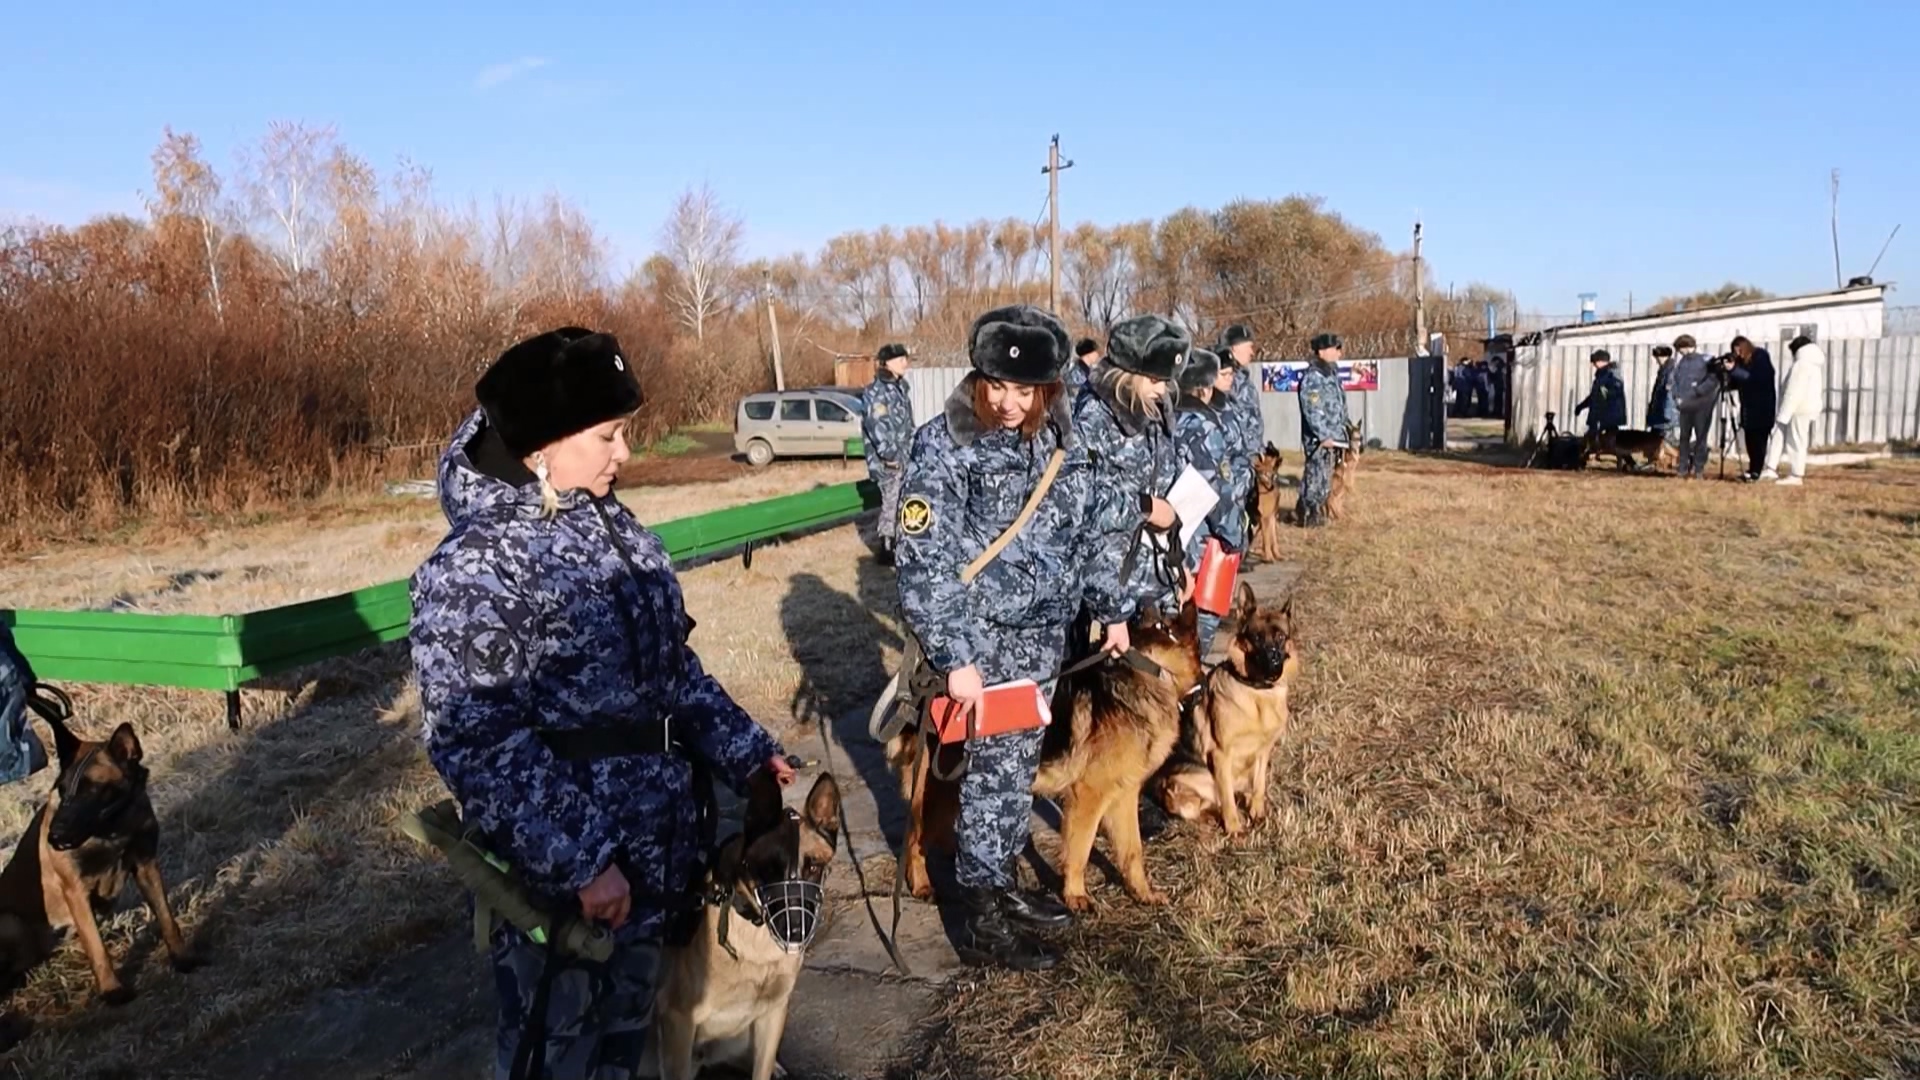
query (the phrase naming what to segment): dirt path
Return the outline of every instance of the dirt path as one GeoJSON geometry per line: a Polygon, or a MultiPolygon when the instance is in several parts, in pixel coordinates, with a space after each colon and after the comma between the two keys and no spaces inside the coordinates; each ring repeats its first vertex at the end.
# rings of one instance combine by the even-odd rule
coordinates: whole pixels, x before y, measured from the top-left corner
{"type": "MultiPolygon", "coordinates": [[[[465,933],[456,933],[392,959],[367,984],[323,990],[296,1010],[265,1017],[220,1045],[159,1066],[159,1075],[201,1078],[266,1075],[279,1077],[378,1080],[473,1080],[491,1074],[495,1003],[488,970],[465,933]]],[[[923,1027],[939,1003],[941,985],[963,971],[937,908],[907,899],[901,907],[898,944],[912,976],[900,976],[874,933],[851,862],[841,851],[829,877],[831,921],[810,951],[807,967],[794,996],[780,1060],[797,1080],[897,1075],[920,1046],[923,1027]]],[[[787,796],[796,807],[819,771],[830,766],[841,788],[851,850],[858,857],[882,925],[891,921],[892,855],[904,830],[906,812],[878,747],[866,735],[866,712],[861,710],[841,717],[830,731],[791,729],[782,733],[787,745],[810,762],[787,796]]],[[[1291,563],[1256,567],[1245,576],[1262,597],[1279,597],[1290,590],[1300,568],[1291,563]]],[[[1051,860],[1058,841],[1048,812],[1035,811],[1035,844],[1051,860]]],[[[1117,895],[1117,889],[1098,868],[1093,876],[1097,897],[1117,895]]]]}

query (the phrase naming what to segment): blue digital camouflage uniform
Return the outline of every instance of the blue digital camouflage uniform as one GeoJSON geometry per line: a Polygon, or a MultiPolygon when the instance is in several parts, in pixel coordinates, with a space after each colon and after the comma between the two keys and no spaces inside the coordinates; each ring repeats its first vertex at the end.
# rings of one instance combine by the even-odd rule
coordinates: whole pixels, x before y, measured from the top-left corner
{"type": "Polygon", "coordinates": [[[1092,544],[1085,586],[1089,607],[1119,614],[1117,618],[1094,615],[1101,623],[1131,619],[1144,604],[1157,604],[1162,611],[1174,609],[1180,583],[1166,581],[1144,532],[1149,517],[1139,498],[1144,494],[1164,499],[1185,464],[1172,425],[1174,401],[1163,398],[1160,415],[1149,418],[1115,400],[1112,387],[1123,372],[1104,359],[1075,403],[1074,424],[1087,452],[1093,475],[1088,514],[1092,544]]]}
{"type": "Polygon", "coordinates": [[[1089,367],[1077,357],[1067,364],[1062,376],[1068,402],[1073,401],[1087,384],[1089,367]]]}
{"type": "Polygon", "coordinates": [[[899,492],[915,429],[912,401],[906,380],[893,374],[882,365],[877,371],[874,380],[863,390],[862,435],[869,477],[882,491],[882,504],[878,520],[878,532],[883,542],[894,542],[899,492]]]}
{"type": "Polygon", "coordinates": [[[1231,499],[1239,510],[1237,518],[1223,526],[1222,535],[1230,539],[1237,550],[1246,550],[1250,525],[1243,510],[1253,482],[1253,464],[1263,450],[1266,442],[1256,364],[1236,367],[1232,387],[1222,412],[1229,446],[1228,451],[1234,467],[1230,480],[1231,499]]]}
{"type": "MultiPolygon", "coordinates": [[[[1076,441],[1063,394],[1055,399],[1050,423],[1029,440],[1009,429],[982,430],[972,409],[974,374],[967,375],[950,397],[943,415],[924,424],[916,435],[901,506],[896,556],[901,611],[931,667],[944,673],[975,665],[985,687],[1020,679],[1035,679],[1049,697],[1066,649],[1068,630],[1081,604],[1082,529],[1090,477],[1087,460],[1076,441]],[[1051,487],[1025,528],[969,585],[960,582],[961,571],[1015,521],[1057,446],[1068,451],[1051,487]]],[[[967,771],[961,783],[956,876],[963,887],[1009,888],[1014,885],[1011,860],[1027,843],[1033,778],[1038,765],[1042,732],[1035,730],[970,740],[967,771]]]]}
{"type": "Polygon", "coordinates": [[[47,766],[49,761],[44,747],[32,729],[28,712],[28,703],[34,680],[34,673],[28,660],[17,648],[9,627],[0,623],[0,784],[21,780],[47,766]]]}
{"type": "MultiPolygon", "coordinates": [[[[1238,551],[1245,529],[1244,491],[1235,494],[1239,486],[1234,476],[1238,469],[1229,440],[1232,421],[1227,400],[1216,397],[1218,405],[1188,394],[1181,399],[1176,417],[1176,431],[1184,461],[1205,479],[1220,498],[1199,528],[1195,531],[1184,552],[1188,569],[1198,570],[1206,537],[1215,536],[1238,551]]],[[[1220,621],[1220,617],[1202,610],[1198,614],[1200,644],[1204,653],[1220,621]]]]}
{"type": "MultiPolygon", "coordinates": [[[[741,791],[751,773],[783,750],[704,670],[685,640],[692,626],[663,544],[612,498],[599,503],[582,491],[563,492],[556,516],[542,519],[538,484],[516,484],[479,472],[469,455],[484,422],[478,409],[459,427],[437,470],[440,501],[452,529],[412,578],[411,653],[420,689],[427,754],[485,846],[508,862],[533,895],[553,910],[577,910],[575,893],[616,862],[633,890],[631,918],[616,933],[616,953],[605,967],[555,960],[586,971],[552,992],[547,1053],[555,1077],[625,1078],[638,1055],[652,990],[647,974],[671,905],[686,894],[703,865],[691,766],[682,756],[655,754],[563,761],[547,749],[535,730],[588,730],[664,721],[709,763],[716,778],[741,791]],[[632,557],[632,572],[608,530],[609,521],[632,557]]],[[[494,931],[492,956],[501,993],[500,1038],[502,1075],[532,1003],[526,972],[539,970],[545,952],[503,921],[494,931]]]]}
{"type": "Polygon", "coordinates": [[[1325,504],[1330,491],[1336,449],[1321,444],[1328,442],[1343,442],[1347,436],[1348,415],[1345,395],[1336,363],[1317,359],[1309,365],[1300,382],[1298,391],[1301,414],[1302,444],[1305,460],[1300,494],[1296,506],[1296,518],[1302,525],[1323,521],[1325,504]]]}

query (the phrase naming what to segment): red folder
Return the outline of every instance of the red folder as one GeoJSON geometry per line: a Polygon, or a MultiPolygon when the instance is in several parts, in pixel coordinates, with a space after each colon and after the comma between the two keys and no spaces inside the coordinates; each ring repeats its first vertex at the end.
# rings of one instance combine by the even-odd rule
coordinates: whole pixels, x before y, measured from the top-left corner
{"type": "Polygon", "coordinates": [[[1035,681],[1028,679],[999,684],[985,689],[976,715],[945,695],[935,697],[931,705],[931,721],[940,741],[945,744],[1043,727],[1050,723],[1050,709],[1035,681]]]}
{"type": "Polygon", "coordinates": [[[1203,552],[1195,578],[1193,601],[1198,609],[1224,618],[1231,610],[1238,569],[1242,556],[1237,552],[1229,554],[1217,538],[1210,536],[1203,541],[1203,552]]]}

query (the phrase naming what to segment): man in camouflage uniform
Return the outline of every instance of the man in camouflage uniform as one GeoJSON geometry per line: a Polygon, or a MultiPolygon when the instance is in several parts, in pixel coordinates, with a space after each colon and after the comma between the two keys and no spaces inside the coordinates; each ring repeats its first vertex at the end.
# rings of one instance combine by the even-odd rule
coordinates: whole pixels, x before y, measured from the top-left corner
{"type": "Polygon", "coordinates": [[[708,771],[738,791],[763,766],[787,783],[793,777],[780,745],[733,702],[686,643],[692,627],[664,545],[611,496],[612,472],[574,481],[580,453],[600,453],[617,466],[627,453],[612,423],[636,411],[643,400],[629,365],[612,336],[567,327],[522,342],[502,355],[475,387],[480,406],[460,425],[438,466],[439,497],[451,530],[411,579],[411,653],[420,691],[426,751],[482,845],[508,863],[540,907],[555,914],[578,913],[613,926],[616,948],[605,963],[550,953],[504,921],[491,930],[491,959],[500,1002],[497,1075],[620,1080],[634,1075],[642,1053],[662,950],[697,917],[706,856],[695,779],[708,771]],[[544,1015],[536,1015],[544,983],[548,998],[544,1015]]]}
{"type": "Polygon", "coordinates": [[[1254,363],[1255,344],[1249,328],[1239,323],[1228,327],[1222,336],[1218,353],[1225,367],[1232,371],[1232,386],[1222,411],[1226,431],[1231,472],[1228,485],[1222,489],[1222,499],[1230,499],[1239,510],[1236,520],[1223,524],[1222,539],[1238,551],[1247,550],[1249,525],[1243,509],[1253,482],[1253,466],[1266,444],[1258,371],[1254,363]]]}
{"type": "MultiPolygon", "coordinates": [[[[1185,330],[1155,315],[1143,315],[1114,326],[1107,354],[1076,403],[1074,420],[1094,471],[1088,517],[1096,545],[1085,585],[1090,606],[1120,612],[1124,623],[1149,603],[1166,613],[1178,608],[1182,583],[1165,563],[1182,558],[1177,550],[1165,561],[1155,549],[1156,541],[1178,547],[1179,520],[1165,498],[1185,464],[1172,426],[1177,402],[1172,384],[1183,366],[1192,341],[1185,330]],[[1144,401],[1135,388],[1154,385],[1169,393],[1144,401]]],[[[1124,643],[1126,630],[1108,623],[1108,643],[1124,643]]]]}
{"type": "Polygon", "coordinates": [[[1320,527],[1326,525],[1325,510],[1337,452],[1346,445],[1348,418],[1347,405],[1338,365],[1343,353],[1339,336],[1322,332],[1312,339],[1311,345],[1316,357],[1301,379],[1298,392],[1301,417],[1302,447],[1306,458],[1295,515],[1297,523],[1303,527],[1320,527]]]}
{"type": "MultiPolygon", "coordinates": [[[[1244,491],[1235,499],[1234,463],[1229,442],[1231,398],[1226,383],[1235,376],[1232,368],[1223,366],[1221,356],[1206,349],[1191,349],[1178,381],[1181,394],[1176,417],[1176,431],[1184,461],[1205,479],[1219,499],[1190,540],[1184,554],[1189,570],[1198,570],[1207,537],[1218,538],[1229,551],[1239,550],[1234,538],[1245,535],[1244,491]]],[[[1204,655],[1219,625],[1221,617],[1205,610],[1198,612],[1199,643],[1204,655]]]]}
{"type": "Polygon", "coordinates": [[[1088,382],[1089,373],[1099,364],[1101,353],[1098,343],[1091,337],[1081,338],[1074,348],[1075,360],[1067,365],[1063,379],[1067,391],[1069,407],[1088,382]]]}
{"type": "MultiPolygon", "coordinates": [[[[901,611],[930,667],[946,675],[948,695],[963,701],[982,688],[1017,680],[1034,679],[1049,699],[1066,650],[1068,629],[1079,607],[1089,466],[1075,435],[1059,376],[1068,362],[1068,337],[1057,319],[1035,307],[1019,305],[990,310],[975,321],[968,339],[973,371],[958,386],[940,415],[916,433],[901,505],[898,571],[901,611]],[[961,573],[1015,521],[1056,451],[1064,454],[1056,476],[1025,527],[969,584],[961,573]],[[1033,388],[1030,406],[1010,428],[1007,407],[981,409],[975,391],[985,379],[996,394],[1006,387],[1033,388]]],[[[967,962],[1031,970],[1052,967],[1058,954],[1026,930],[1068,923],[1066,908],[1049,895],[1018,889],[1015,860],[1028,841],[1032,783],[1039,763],[1043,730],[1032,729],[969,740],[967,770],[961,782],[956,874],[967,916],[958,951],[967,962]]]]}
{"type": "Polygon", "coordinates": [[[890,563],[896,535],[899,494],[915,425],[911,398],[905,376],[909,363],[909,352],[902,344],[890,343],[878,350],[876,376],[863,392],[862,435],[869,477],[881,490],[882,502],[877,526],[882,546],[881,561],[890,563]]]}

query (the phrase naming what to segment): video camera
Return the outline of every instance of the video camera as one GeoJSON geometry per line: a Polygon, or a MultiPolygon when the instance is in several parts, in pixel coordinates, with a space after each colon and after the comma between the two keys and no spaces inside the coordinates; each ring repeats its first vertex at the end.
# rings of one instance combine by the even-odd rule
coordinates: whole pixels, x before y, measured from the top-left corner
{"type": "Polygon", "coordinates": [[[1729,388],[1731,380],[1731,369],[1737,358],[1733,352],[1727,352],[1708,359],[1706,363],[1708,372],[1717,382],[1723,391],[1729,388]]]}

